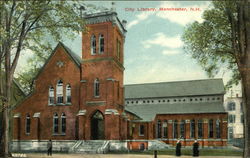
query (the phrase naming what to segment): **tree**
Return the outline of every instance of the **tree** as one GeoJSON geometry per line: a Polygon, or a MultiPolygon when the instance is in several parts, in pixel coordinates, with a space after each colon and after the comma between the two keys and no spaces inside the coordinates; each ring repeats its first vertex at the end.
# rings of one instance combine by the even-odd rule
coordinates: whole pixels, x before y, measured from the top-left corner
{"type": "Polygon", "coordinates": [[[244,157],[250,157],[250,84],[250,3],[246,0],[242,0],[240,1],[212,1],[213,7],[214,8],[204,11],[203,18],[205,20],[201,23],[195,22],[187,26],[182,37],[185,45],[185,49],[203,67],[210,77],[218,73],[223,68],[232,71],[232,77],[227,86],[240,82],[241,81],[244,104],[243,110],[244,112],[244,134],[245,138],[244,157]]]}
{"type": "Polygon", "coordinates": [[[0,2],[0,11],[1,9],[0,18],[0,70],[5,72],[6,85],[1,85],[0,97],[3,103],[4,127],[4,134],[2,141],[4,144],[4,151],[3,156],[8,158],[9,150],[8,146],[9,140],[9,130],[10,98],[10,90],[12,86],[14,75],[21,52],[25,54],[25,50],[29,50],[38,52],[52,50],[50,42],[54,40],[58,41],[63,36],[73,37],[73,31],[79,32],[83,30],[83,21],[79,13],[79,9],[78,9],[80,2],[76,0],[69,1],[54,1],[50,0],[42,1],[33,1],[25,0],[21,1],[15,0],[9,1],[5,0],[0,2]],[[3,86],[5,90],[3,91],[3,86]]]}

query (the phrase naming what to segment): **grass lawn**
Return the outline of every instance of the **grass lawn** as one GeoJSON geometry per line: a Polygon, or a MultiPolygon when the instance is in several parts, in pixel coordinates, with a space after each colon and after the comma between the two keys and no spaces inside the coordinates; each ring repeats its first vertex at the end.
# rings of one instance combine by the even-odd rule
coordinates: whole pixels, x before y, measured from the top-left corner
{"type": "MultiPolygon", "coordinates": [[[[200,156],[242,156],[243,152],[238,150],[228,149],[200,149],[200,156]]],[[[154,151],[129,151],[131,152],[123,151],[116,151],[114,152],[110,152],[107,154],[140,154],[153,155],[154,151]]],[[[168,149],[166,150],[158,151],[158,155],[175,155],[175,149],[168,149]]],[[[191,156],[192,154],[192,149],[182,149],[181,152],[182,155],[187,155],[191,156]]]]}

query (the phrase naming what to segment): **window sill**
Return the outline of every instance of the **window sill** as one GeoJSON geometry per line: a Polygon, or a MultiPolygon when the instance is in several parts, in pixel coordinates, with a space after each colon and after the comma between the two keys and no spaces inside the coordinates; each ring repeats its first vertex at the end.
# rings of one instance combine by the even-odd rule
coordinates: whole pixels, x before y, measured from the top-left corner
{"type": "Polygon", "coordinates": [[[66,136],[66,134],[64,133],[60,134],[58,133],[54,133],[51,135],[56,136],[66,136]]]}
{"type": "Polygon", "coordinates": [[[140,135],[138,136],[143,137],[145,135],[140,135]]]}
{"type": "Polygon", "coordinates": [[[48,106],[71,106],[73,104],[69,103],[59,103],[55,104],[48,104],[48,106]]]}

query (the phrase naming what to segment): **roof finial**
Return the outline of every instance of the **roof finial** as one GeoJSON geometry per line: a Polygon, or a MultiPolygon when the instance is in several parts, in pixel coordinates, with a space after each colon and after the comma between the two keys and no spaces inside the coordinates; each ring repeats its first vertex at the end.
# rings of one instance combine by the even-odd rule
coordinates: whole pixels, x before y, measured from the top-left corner
{"type": "Polygon", "coordinates": [[[112,4],[111,11],[116,11],[115,4],[115,2],[110,3],[112,4]]]}

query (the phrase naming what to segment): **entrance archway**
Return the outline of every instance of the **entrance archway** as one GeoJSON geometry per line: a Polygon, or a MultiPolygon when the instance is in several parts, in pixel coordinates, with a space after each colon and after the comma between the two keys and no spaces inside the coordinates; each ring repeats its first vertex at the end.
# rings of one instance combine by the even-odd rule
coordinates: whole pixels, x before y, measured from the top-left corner
{"type": "Polygon", "coordinates": [[[91,120],[91,139],[94,140],[100,140],[104,139],[104,118],[101,112],[99,111],[97,111],[92,115],[91,120]]]}

